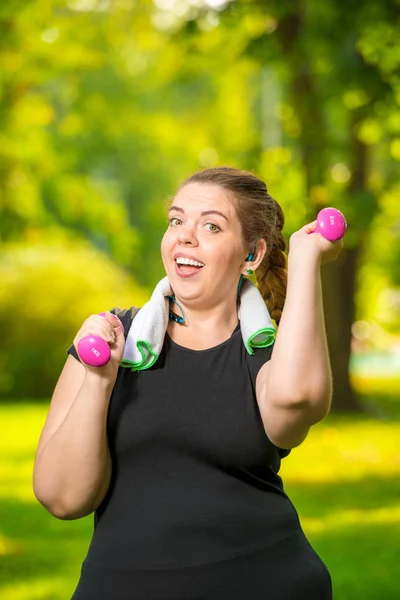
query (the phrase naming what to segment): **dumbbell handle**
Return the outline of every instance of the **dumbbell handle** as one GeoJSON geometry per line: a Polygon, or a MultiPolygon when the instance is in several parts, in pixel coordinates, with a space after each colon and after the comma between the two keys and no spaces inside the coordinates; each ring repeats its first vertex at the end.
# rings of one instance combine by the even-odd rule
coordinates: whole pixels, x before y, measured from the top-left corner
{"type": "MultiPolygon", "coordinates": [[[[98,367],[103,366],[109,362],[111,355],[111,351],[108,343],[102,338],[96,335],[90,335],[82,338],[78,343],[78,353],[82,361],[93,367],[98,367]]],[[[122,331],[124,331],[123,325],[119,318],[115,315],[112,315],[121,323],[122,331]]],[[[104,312],[99,315],[105,318],[105,314],[104,312]]]]}
{"type": "Polygon", "coordinates": [[[331,207],[321,209],[317,216],[317,226],[313,233],[319,233],[329,241],[335,241],[343,237],[347,228],[347,224],[344,215],[338,210],[331,207]]]}

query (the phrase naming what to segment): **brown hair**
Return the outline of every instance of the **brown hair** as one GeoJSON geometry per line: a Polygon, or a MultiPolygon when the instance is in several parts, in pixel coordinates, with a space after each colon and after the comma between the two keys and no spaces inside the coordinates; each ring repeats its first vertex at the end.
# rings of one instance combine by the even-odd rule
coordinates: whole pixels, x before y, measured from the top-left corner
{"type": "Polygon", "coordinates": [[[237,214],[242,226],[243,238],[244,243],[250,253],[254,252],[258,238],[264,238],[267,245],[267,251],[261,263],[255,272],[258,288],[265,301],[270,314],[275,321],[279,322],[285,301],[287,282],[287,260],[285,252],[286,245],[282,232],[284,224],[284,217],[281,207],[269,194],[265,183],[255,175],[249,172],[229,167],[218,167],[203,170],[191,176],[182,184],[181,188],[190,183],[201,183],[219,186],[232,193],[237,214]]]}

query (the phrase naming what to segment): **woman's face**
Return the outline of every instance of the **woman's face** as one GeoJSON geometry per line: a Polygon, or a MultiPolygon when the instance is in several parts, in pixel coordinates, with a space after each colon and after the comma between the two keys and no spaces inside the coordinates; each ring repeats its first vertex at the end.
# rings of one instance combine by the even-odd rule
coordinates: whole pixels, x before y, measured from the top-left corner
{"type": "Polygon", "coordinates": [[[227,298],[236,298],[237,288],[240,276],[246,264],[245,259],[249,252],[243,246],[241,225],[232,202],[224,189],[216,185],[208,185],[200,183],[190,183],[183,187],[175,197],[169,210],[169,225],[161,244],[161,254],[167,276],[177,298],[192,304],[200,300],[205,307],[227,298]],[[186,264],[190,261],[195,264],[186,264]]]}

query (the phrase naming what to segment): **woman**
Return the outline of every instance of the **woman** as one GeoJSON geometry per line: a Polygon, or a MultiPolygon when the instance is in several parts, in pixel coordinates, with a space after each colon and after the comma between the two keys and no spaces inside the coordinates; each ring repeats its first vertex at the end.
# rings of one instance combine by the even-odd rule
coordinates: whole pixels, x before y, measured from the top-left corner
{"type": "MultiPolygon", "coordinates": [[[[121,367],[126,340],[119,321],[110,313],[89,316],[78,332],[54,392],[35,460],[34,489],[38,500],[58,519],[77,519],[95,511],[95,530],[73,600],[111,600],[178,599],[327,600],[332,598],[330,574],[303,534],[295,509],[285,493],[278,473],[281,458],[304,441],[311,426],[324,418],[330,409],[332,382],[324,326],[319,265],[337,259],[343,241],[330,242],[314,232],[315,222],[291,236],[287,278],[282,208],[268,195],[265,183],[252,174],[229,168],[214,168],[195,174],[180,187],[169,210],[169,224],[161,245],[162,259],[171,289],[170,317],[163,340],[161,353],[150,368],[134,371],[121,367]],[[255,271],[258,288],[279,328],[274,344],[250,353],[243,342],[238,314],[238,294],[243,276],[255,271]],[[80,339],[90,334],[102,336],[111,346],[111,358],[108,364],[97,369],[80,362],[76,348],[80,339]]],[[[134,311],[117,311],[127,332],[134,311]]]]}

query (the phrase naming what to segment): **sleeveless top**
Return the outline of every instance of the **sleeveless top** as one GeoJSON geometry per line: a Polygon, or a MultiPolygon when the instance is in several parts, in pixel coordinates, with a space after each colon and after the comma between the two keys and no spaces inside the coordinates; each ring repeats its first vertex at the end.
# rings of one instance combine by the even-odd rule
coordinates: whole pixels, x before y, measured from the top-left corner
{"type": "MultiPolygon", "coordinates": [[[[108,569],[162,571],[216,563],[262,550],[273,552],[281,543],[302,533],[296,511],[284,491],[279,472],[281,459],[291,451],[277,448],[266,436],[255,394],[255,380],[260,367],[271,358],[272,347],[256,350],[252,357],[246,351],[238,325],[231,337],[223,343],[206,350],[191,350],[177,344],[166,334],[161,355],[151,369],[137,372],[120,367],[110,402],[107,426],[109,447],[112,459],[112,478],[107,494],[95,514],[95,530],[84,565],[87,574],[91,567],[104,574],[108,569]]],[[[131,319],[131,311],[115,311],[123,322],[126,335],[131,319]]],[[[67,351],[78,359],[75,348],[71,346],[67,351]]]]}

